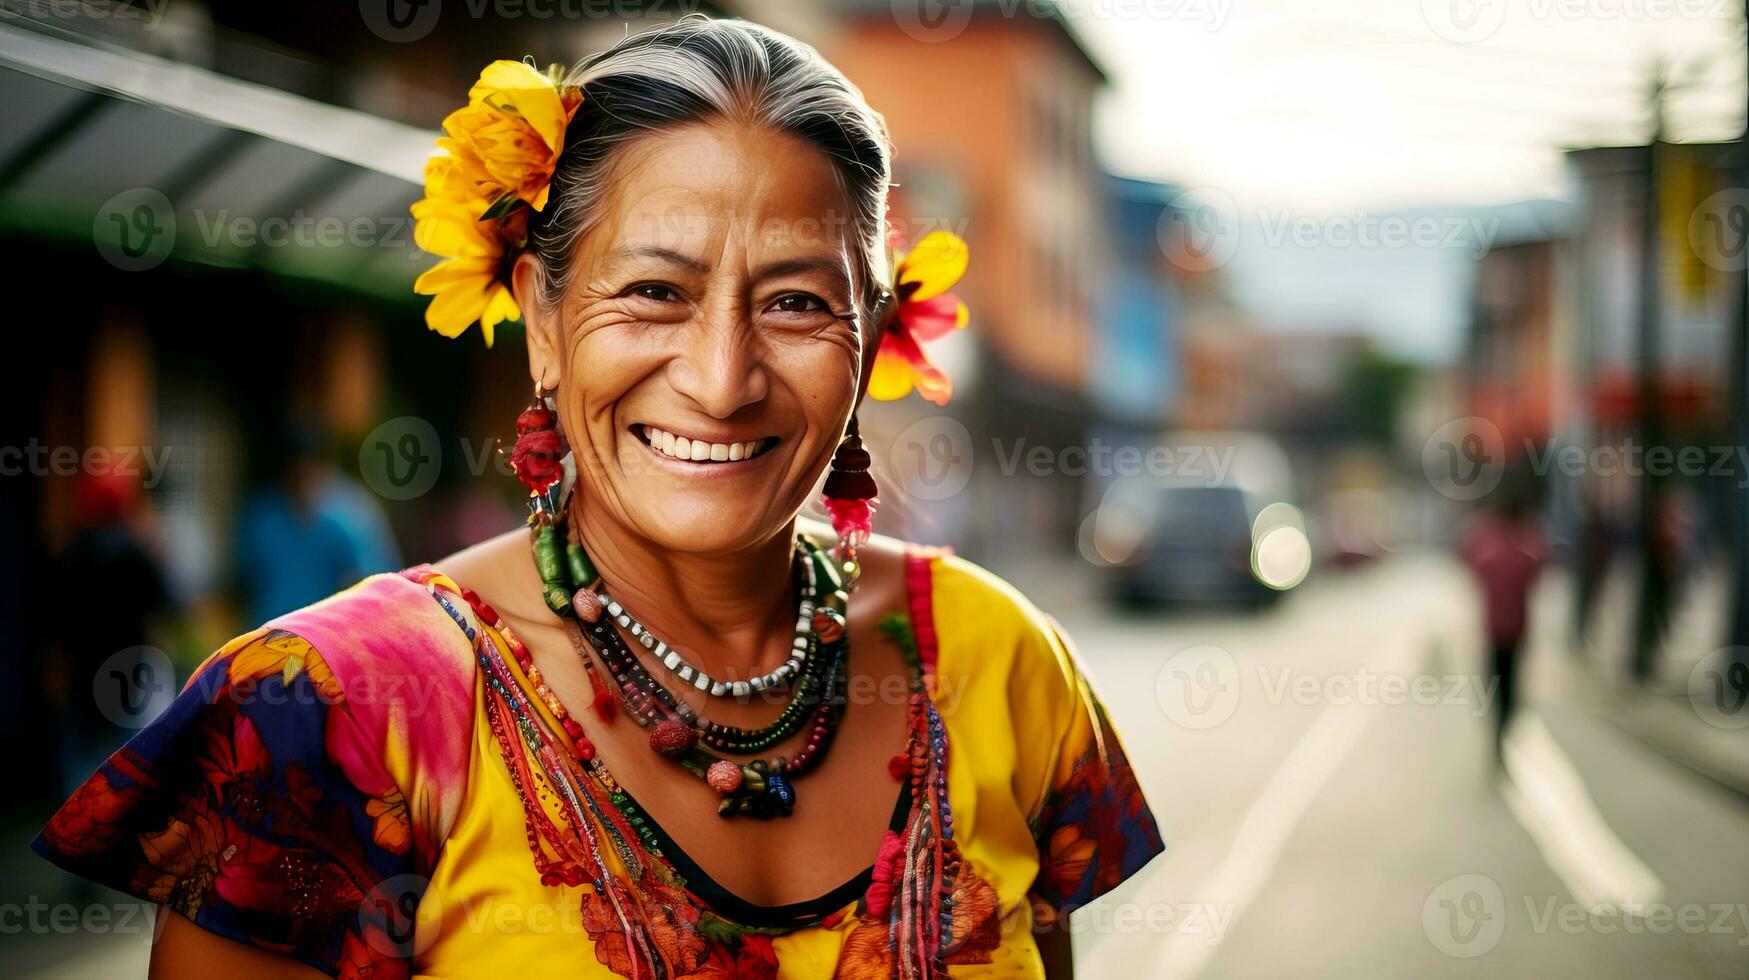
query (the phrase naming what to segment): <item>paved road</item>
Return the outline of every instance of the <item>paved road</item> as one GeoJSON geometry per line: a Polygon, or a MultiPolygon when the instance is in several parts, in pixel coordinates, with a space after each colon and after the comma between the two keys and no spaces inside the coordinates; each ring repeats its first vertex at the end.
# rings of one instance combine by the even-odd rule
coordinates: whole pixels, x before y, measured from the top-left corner
{"type": "Polygon", "coordinates": [[[1168,840],[1168,851],[1143,874],[1077,917],[1081,975],[1190,978],[1365,977],[1749,977],[1749,801],[1656,755],[1585,709],[1560,640],[1560,595],[1545,595],[1528,668],[1530,709],[1508,738],[1509,781],[1501,782],[1494,763],[1474,594],[1460,569],[1436,555],[1401,557],[1356,574],[1322,576],[1262,616],[1163,615],[1116,618],[1093,601],[1068,598],[1055,612],[1067,625],[1117,722],[1168,840]]]}

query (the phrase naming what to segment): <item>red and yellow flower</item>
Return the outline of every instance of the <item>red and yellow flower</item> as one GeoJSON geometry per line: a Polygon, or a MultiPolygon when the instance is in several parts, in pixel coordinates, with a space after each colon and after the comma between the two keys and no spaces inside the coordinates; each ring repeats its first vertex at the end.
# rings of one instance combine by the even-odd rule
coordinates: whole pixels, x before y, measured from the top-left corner
{"type": "Polygon", "coordinates": [[[893,293],[898,306],[883,336],[873,368],[868,394],[878,400],[896,400],[916,389],[927,401],[944,406],[952,394],[951,380],[924,354],[921,345],[966,327],[968,320],[968,309],[949,289],[963,277],[968,263],[967,243],[950,232],[939,230],[927,234],[895,262],[893,293]]]}
{"type": "Polygon", "coordinates": [[[495,324],[521,316],[509,286],[510,265],[526,242],[528,212],[544,210],[567,126],[583,100],[579,89],[560,85],[556,68],[544,73],[523,62],[497,61],[487,67],[470,91],[468,104],[444,120],[445,135],[437,144],[442,153],[426,164],[424,197],[412,206],[416,245],[445,259],[418,277],[413,290],[434,297],[425,314],[429,328],[448,337],[457,337],[478,321],[487,346],[491,346],[495,324]]]}

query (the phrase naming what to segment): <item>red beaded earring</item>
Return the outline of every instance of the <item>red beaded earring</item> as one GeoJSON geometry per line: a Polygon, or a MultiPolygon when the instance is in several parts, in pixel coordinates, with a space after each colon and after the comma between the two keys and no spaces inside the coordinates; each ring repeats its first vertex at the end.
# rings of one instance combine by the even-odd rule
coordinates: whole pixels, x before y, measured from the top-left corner
{"type": "Polygon", "coordinates": [[[828,513],[837,537],[836,556],[842,568],[847,590],[851,586],[860,570],[857,559],[858,552],[866,543],[871,531],[872,515],[878,503],[876,483],[869,472],[871,457],[862,444],[857,418],[852,416],[845,437],[835,451],[823,489],[822,503],[828,513]]]}
{"type": "Polygon", "coordinates": [[[510,463],[515,476],[530,492],[531,521],[544,524],[558,519],[561,513],[567,447],[558,427],[558,417],[552,402],[550,390],[543,390],[537,382],[534,402],[517,417],[516,428],[518,437],[510,455],[510,463]]]}

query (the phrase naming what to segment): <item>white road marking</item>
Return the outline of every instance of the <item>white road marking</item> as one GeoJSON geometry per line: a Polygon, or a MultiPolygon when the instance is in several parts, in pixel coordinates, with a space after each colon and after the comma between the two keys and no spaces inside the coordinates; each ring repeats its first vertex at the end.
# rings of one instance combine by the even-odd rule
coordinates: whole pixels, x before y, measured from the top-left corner
{"type": "MultiPolygon", "coordinates": [[[[1326,707],[1292,749],[1247,812],[1221,865],[1202,887],[1193,892],[1198,902],[1212,907],[1227,906],[1230,918],[1224,935],[1268,879],[1291,834],[1330,777],[1347,756],[1378,712],[1367,706],[1326,707]]],[[[1198,976],[1219,947],[1219,939],[1181,931],[1167,935],[1161,954],[1159,976],[1185,980],[1198,976]]]]}
{"type": "Polygon", "coordinates": [[[1597,809],[1574,765],[1538,718],[1527,711],[1518,713],[1507,729],[1504,754],[1507,777],[1500,790],[1511,812],[1529,833],[1547,863],[1580,905],[1599,912],[1615,910],[1631,915],[1662,898],[1663,886],[1659,878],[1613,833],[1597,809]]]}

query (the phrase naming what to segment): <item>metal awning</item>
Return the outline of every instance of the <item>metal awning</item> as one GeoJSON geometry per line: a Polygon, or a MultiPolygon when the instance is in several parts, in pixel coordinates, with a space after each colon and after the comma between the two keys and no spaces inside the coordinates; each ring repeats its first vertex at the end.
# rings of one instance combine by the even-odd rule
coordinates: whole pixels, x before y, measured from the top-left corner
{"type": "Polygon", "coordinates": [[[178,258],[213,264],[256,267],[390,295],[404,295],[411,278],[433,261],[412,245],[408,207],[418,196],[423,166],[436,133],[155,56],[109,45],[6,14],[0,22],[0,212],[0,231],[92,240],[102,253],[142,220],[173,231],[163,248],[178,258]]]}

